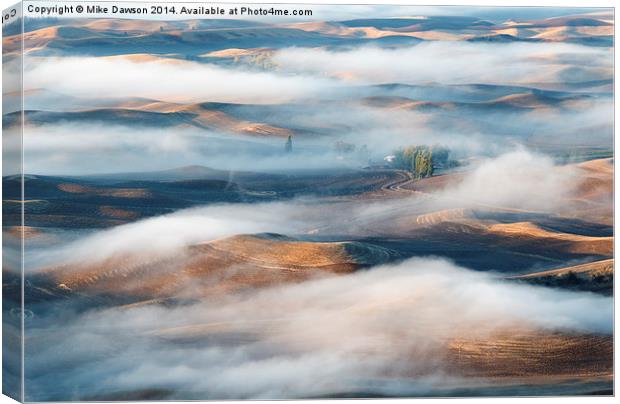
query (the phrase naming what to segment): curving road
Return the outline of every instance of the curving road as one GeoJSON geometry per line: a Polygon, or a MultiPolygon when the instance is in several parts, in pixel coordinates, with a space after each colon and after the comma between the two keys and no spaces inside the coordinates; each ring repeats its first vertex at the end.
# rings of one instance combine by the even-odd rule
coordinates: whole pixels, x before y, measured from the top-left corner
{"type": "Polygon", "coordinates": [[[414,178],[410,172],[403,170],[390,170],[393,172],[397,173],[400,178],[396,180],[393,180],[381,186],[381,190],[394,191],[417,192],[412,190],[401,188],[405,185],[413,182],[414,178]]]}

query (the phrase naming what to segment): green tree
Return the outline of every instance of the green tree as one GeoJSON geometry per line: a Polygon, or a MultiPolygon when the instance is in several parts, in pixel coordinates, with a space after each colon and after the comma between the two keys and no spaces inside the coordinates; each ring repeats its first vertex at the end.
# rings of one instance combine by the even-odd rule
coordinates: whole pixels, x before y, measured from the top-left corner
{"type": "Polygon", "coordinates": [[[394,152],[394,159],[392,165],[396,168],[410,171],[416,178],[423,178],[432,176],[434,171],[435,161],[434,153],[433,149],[426,146],[410,146],[408,147],[399,149],[394,152]]]}

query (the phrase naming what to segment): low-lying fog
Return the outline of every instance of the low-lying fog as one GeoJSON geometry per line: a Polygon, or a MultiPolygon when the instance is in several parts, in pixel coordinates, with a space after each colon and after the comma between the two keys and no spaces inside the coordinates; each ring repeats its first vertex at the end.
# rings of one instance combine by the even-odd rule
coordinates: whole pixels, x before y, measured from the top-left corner
{"type": "Polygon", "coordinates": [[[171,101],[198,102],[283,103],[315,98],[350,85],[395,83],[410,84],[500,84],[504,85],[579,82],[613,78],[613,59],[608,48],[559,43],[480,43],[440,41],[427,41],[414,46],[391,49],[364,46],[345,50],[330,50],[323,48],[285,48],[277,51],[269,60],[274,68],[265,72],[253,66],[221,66],[178,59],[171,60],[139,55],[133,58],[115,57],[90,57],[26,58],[24,77],[31,89],[45,89],[70,96],[87,97],[97,94],[101,97],[132,98],[147,98],[171,101]],[[174,77],[174,80],[162,80],[161,77],[174,77]],[[88,78],[81,73],[89,70],[88,78]]]}
{"type": "MultiPolygon", "coordinates": [[[[145,56],[26,58],[26,106],[67,116],[38,115],[50,122],[32,122],[24,130],[25,173],[44,175],[77,175],[159,170],[191,165],[242,171],[284,171],[302,169],[355,168],[384,163],[384,157],[401,147],[439,144],[450,148],[452,158],[465,162],[461,180],[429,195],[387,197],[378,202],[361,200],[329,205],[324,201],[303,199],[255,204],[226,204],[193,208],[108,229],[62,238],[55,245],[28,249],[26,267],[29,272],[69,262],[94,263],[122,253],[173,254],[185,246],[239,234],[272,233],[306,237],[327,226],[332,234],[353,234],[359,227],[372,237],[373,223],[395,211],[416,215],[444,209],[489,206],[552,213],[567,206],[580,183],[575,169],[557,166],[552,157],[532,150],[546,146],[558,153],[571,151],[578,146],[612,148],[612,101],[608,87],[614,73],[611,49],[558,43],[479,43],[431,41],[407,48],[283,49],[269,55],[269,69],[246,62],[219,65],[145,56]],[[220,102],[246,104],[246,116],[230,118],[235,122],[259,122],[293,130],[293,153],[285,153],[286,136],[275,138],[242,136],[217,129],[200,129],[187,122],[173,126],[127,122],[121,111],[118,122],[94,123],[99,115],[77,122],[72,110],[97,108],[97,98],[115,99],[99,108],[128,108],[141,102],[159,104],[220,102]],[[514,85],[562,90],[554,94],[509,87],[514,85]],[[355,146],[356,153],[343,153],[340,141],[355,146]],[[527,97],[500,99],[519,92],[527,97]],[[249,103],[272,109],[251,109],[249,103]]],[[[93,400],[110,398],[106,394],[150,389],[171,391],[173,399],[294,398],[356,393],[416,395],[474,385],[455,370],[444,345],[455,339],[490,338],[497,332],[555,332],[612,334],[613,299],[599,295],[564,291],[506,281],[496,274],[475,272],[445,260],[426,257],[370,268],[348,275],[323,278],[180,305],[148,305],[85,310],[69,301],[50,306],[47,316],[26,318],[26,400],[93,400]]],[[[20,142],[5,145],[5,151],[19,155],[20,142]]]]}
{"type": "MultiPolygon", "coordinates": [[[[316,106],[289,106],[281,112],[276,108],[269,112],[271,124],[288,128],[301,128],[308,132],[293,136],[293,153],[285,153],[286,136],[274,137],[253,137],[228,133],[224,130],[209,130],[176,126],[162,129],[151,126],[124,126],[112,122],[106,125],[94,123],[59,123],[25,127],[24,135],[25,172],[29,174],[60,175],[78,175],[120,172],[161,170],[189,165],[203,165],[211,168],[247,171],[271,171],[336,168],[361,168],[369,163],[384,164],[383,158],[399,148],[414,145],[443,145],[450,149],[452,158],[458,159],[482,155],[493,156],[513,150],[521,144],[550,147],[559,152],[565,152],[584,147],[611,147],[611,99],[590,100],[583,108],[567,110],[560,109],[525,112],[485,111],[417,110],[382,108],[337,103],[325,110],[316,106]],[[356,149],[348,153],[338,149],[338,141],[356,149]]],[[[18,152],[21,143],[6,144],[7,151],[18,152]]],[[[261,122],[260,115],[247,120],[261,122]]]]}
{"type": "Polygon", "coordinates": [[[448,393],[451,388],[477,386],[482,382],[461,378],[447,355],[446,344],[455,339],[492,338],[495,332],[518,329],[522,332],[544,332],[563,331],[610,334],[613,326],[613,299],[594,294],[569,292],[506,282],[490,274],[473,272],[441,259],[419,258],[392,265],[384,265],[350,275],[321,279],[182,306],[166,307],[158,305],[97,310],[79,314],[61,311],[47,321],[51,328],[28,327],[30,338],[26,344],[26,376],[29,381],[27,395],[30,400],[63,399],[96,399],[97,395],[159,388],[173,392],[169,399],[214,399],[247,398],[262,399],[312,397],[348,393],[418,395],[434,391],[448,393]]]}
{"type": "Polygon", "coordinates": [[[380,162],[396,148],[419,144],[449,146],[455,156],[496,155],[512,150],[516,144],[562,148],[611,147],[613,102],[609,85],[614,73],[610,48],[558,43],[484,43],[429,41],[411,47],[385,48],[363,46],[337,50],[324,48],[283,48],[267,55],[270,65],[261,67],[245,61],[223,65],[149,56],[131,57],[31,57],[25,65],[25,109],[63,113],[79,110],[85,114],[78,123],[68,116],[25,128],[24,145],[27,174],[81,174],[157,170],[192,164],[224,169],[255,171],[364,166],[368,159],[352,159],[333,149],[338,140],[355,145],[358,150],[366,144],[374,162],[380,162]],[[138,103],[194,104],[219,102],[242,104],[243,116],[230,115],[241,121],[265,123],[293,130],[294,157],[283,154],[285,138],[248,137],[213,128],[206,130],[178,125],[167,128],[135,122],[123,127],[123,120],[97,123],[96,113],[88,121],[88,110],[99,108],[129,108],[138,103]],[[526,95],[526,99],[501,99],[514,94],[526,95]],[[440,105],[426,105],[426,101],[444,103],[440,105]],[[537,91],[547,88],[558,90],[553,92],[537,91]],[[89,70],[88,78],[80,73],[89,70]]]}
{"type": "MultiPolygon", "coordinates": [[[[119,253],[136,252],[169,252],[181,247],[237,234],[250,234],[267,232],[306,237],[317,229],[329,226],[331,234],[355,234],[356,229],[364,229],[364,236],[372,236],[365,224],[392,211],[405,212],[409,215],[422,214],[448,208],[505,208],[531,210],[552,213],[562,208],[570,207],[571,199],[580,184],[577,169],[570,166],[556,166],[550,157],[522,149],[492,158],[482,159],[464,173],[462,179],[423,198],[418,194],[374,202],[370,200],[335,204],[328,204],[320,200],[298,199],[268,203],[240,204],[225,204],[188,209],[103,230],[64,245],[56,245],[40,250],[32,250],[28,256],[27,269],[35,269],[41,266],[68,261],[101,260],[119,253]]],[[[390,220],[399,221],[399,216],[393,216],[390,220]]]]}

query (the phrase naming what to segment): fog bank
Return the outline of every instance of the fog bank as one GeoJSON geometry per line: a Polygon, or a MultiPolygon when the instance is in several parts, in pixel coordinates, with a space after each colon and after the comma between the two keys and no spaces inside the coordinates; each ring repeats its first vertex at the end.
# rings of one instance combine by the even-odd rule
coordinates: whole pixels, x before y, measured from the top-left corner
{"type": "Polygon", "coordinates": [[[352,274],[268,289],[180,307],[146,306],[92,311],[62,323],[55,346],[42,340],[27,346],[28,376],[34,386],[31,399],[45,399],[64,388],[74,392],[76,398],[96,397],[98,393],[160,388],[172,391],[171,399],[292,398],[363,392],[371,385],[377,394],[423,394],[428,391],[445,391],[472,383],[452,368],[447,346],[452,339],[492,339],[496,333],[517,329],[521,332],[544,332],[562,331],[609,334],[612,330],[612,298],[592,294],[569,292],[506,282],[490,274],[473,272],[441,259],[420,258],[352,274]],[[38,370],[59,361],[67,365],[57,370],[54,384],[38,370]]]}

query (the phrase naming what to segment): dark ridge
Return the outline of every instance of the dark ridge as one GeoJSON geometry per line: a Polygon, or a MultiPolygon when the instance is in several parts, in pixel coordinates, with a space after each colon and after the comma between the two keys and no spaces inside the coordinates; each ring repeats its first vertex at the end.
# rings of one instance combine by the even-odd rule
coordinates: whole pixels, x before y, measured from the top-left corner
{"type": "MultiPolygon", "coordinates": [[[[85,122],[99,122],[108,125],[135,125],[161,127],[168,127],[183,124],[192,124],[192,119],[197,115],[190,113],[175,112],[169,113],[165,113],[124,109],[96,109],[96,110],[73,112],[40,111],[32,110],[28,110],[24,111],[26,122],[31,124],[38,125],[58,123],[66,122],[70,123],[85,122]]],[[[8,127],[18,124],[21,115],[19,111],[3,115],[3,126],[8,127]]]]}
{"type": "Polygon", "coordinates": [[[468,42],[499,42],[503,43],[510,42],[543,42],[543,40],[534,38],[520,38],[512,35],[506,34],[499,34],[495,35],[487,35],[479,36],[467,39],[468,42]]]}
{"type": "Polygon", "coordinates": [[[511,27],[518,28],[542,28],[551,27],[568,26],[572,27],[583,26],[608,26],[612,24],[597,19],[591,18],[570,16],[566,17],[558,17],[540,21],[532,21],[531,23],[523,24],[516,24],[511,27]]]}
{"type": "Polygon", "coordinates": [[[378,29],[391,28],[395,28],[403,31],[409,27],[416,31],[422,31],[444,29],[463,29],[477,27],[490,27],[496,25],[491,22],[480,19],[476,17],[448,16],[434,16],[426,18],[395,18],[373,19],[356,19],[339,22],[343,25],[350,27],[373,27],[378,29]]]}
{"type": "Polygon", "coordinates": [[[592,37],[572,38],[568,38],[565,42],[591,46],[610,47],[614,47],[614,36],[590,36],[592,37]]]}
{"type": "Polygon", "coordinates": [[[297,241],[301,241],[300,240],[286,235],[275,233],[266,232],[264,233],[259,233],[251,235],[252,236],[261,239],[268,240],[289,241],[293,242],[297,241]]]}
{"type": "Polygon", "coordinates": [[[166,400],[170,398],[174,392],[173,390],[150,388],[146,388],[141,390],[135,390],[120,392],[98,394],[93,396],[85,397],[84,401],[104,402],[105,401],[145,401],[166,400]]]}

